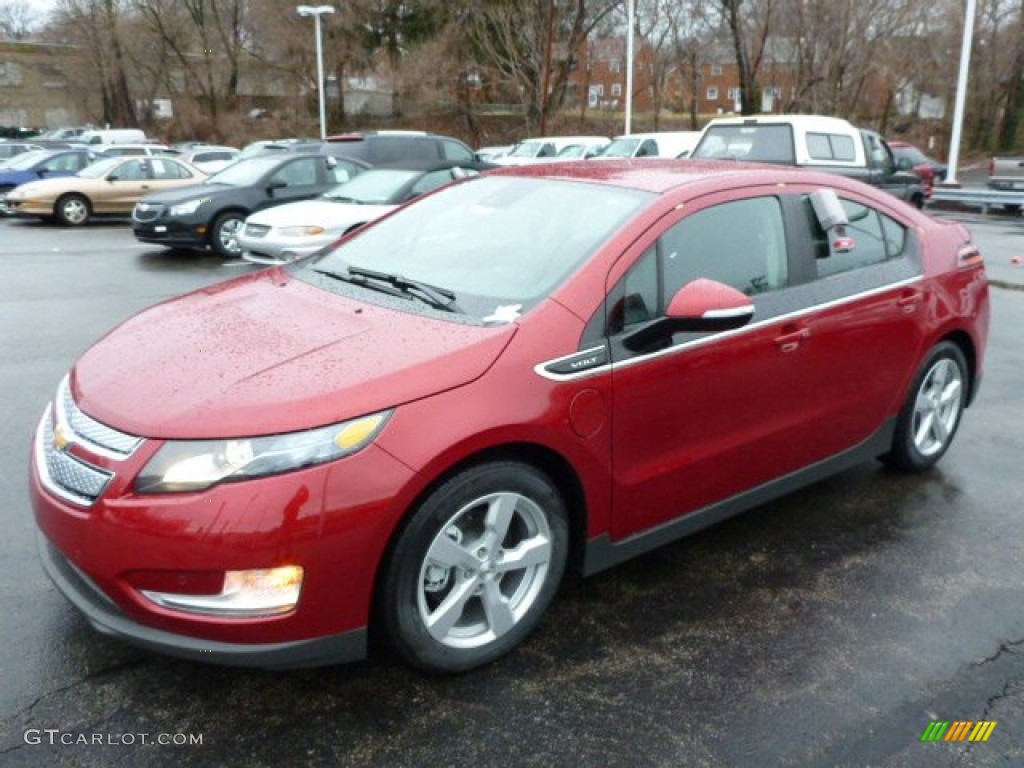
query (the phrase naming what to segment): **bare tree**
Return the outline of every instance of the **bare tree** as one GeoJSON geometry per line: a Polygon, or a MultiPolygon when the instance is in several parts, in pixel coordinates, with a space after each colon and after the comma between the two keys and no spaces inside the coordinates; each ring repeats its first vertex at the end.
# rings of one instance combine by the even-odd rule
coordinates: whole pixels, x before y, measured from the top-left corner
{"type": "Polygon", "coordinates": [[[20,40],[29,36],[39,24],[39,13],[35,11],[27,0],[3,0],[0,4],[0,36],[14,40],[20,40]]]}
{"type": "Polygon", "coordinates": [[[594,26],[614,8],[618,0],[571,0],[559,3],[554,0],[529,0],[525,2],[510,0],[474,0],[467,33],[483,60],[517,88],[526,107],[526,128],[529,133],[544,132],[549,117],[563,105],[567,81],[581,48],[594,26]]]}
{"type": "Polygon", "coordinates": [[[119,125],[136,126],[138,121],[125,67],[125,57],[118,22],[126,7],[121,0],[61,0],[57,10],[57,23],[69,39],[81,46],[96,74],[96,83],[99,87],[102,101],[101,118],[103,122],[119,125]]]}

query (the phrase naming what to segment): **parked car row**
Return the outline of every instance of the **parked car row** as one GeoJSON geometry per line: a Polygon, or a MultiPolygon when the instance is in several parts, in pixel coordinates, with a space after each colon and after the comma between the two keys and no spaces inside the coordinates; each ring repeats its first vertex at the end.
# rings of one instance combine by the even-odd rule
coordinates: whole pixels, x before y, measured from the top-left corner
{"type": "Polygon", "coordinates": [[[478,150],[478,155],[499,165],[521,165],[575,159],[685,157],[694,146],[699,135],[698,131],[682,131],[627,134],[613,138],[598,136],[564,136],[527,139],[510,146],[485,147],[478,150]]]}

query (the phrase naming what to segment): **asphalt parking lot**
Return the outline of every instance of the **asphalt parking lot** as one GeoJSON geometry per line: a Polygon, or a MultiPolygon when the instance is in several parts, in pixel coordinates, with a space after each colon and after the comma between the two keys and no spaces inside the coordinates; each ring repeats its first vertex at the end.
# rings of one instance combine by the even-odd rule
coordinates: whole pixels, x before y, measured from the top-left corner
{"type": "Polygon", "coordinates": [[[0,429],[0,638],[0,766],[105,766],[428,766],[1024,766],[1024,486],[1019,477],[1024,454],[1024,346],[1024,265],[1024,219],[941,213],[965,222],[976,235],[994,280],[992,329],[984,385],[948,455],[932,473],[908,478],[867,464],[585,581],[569,580],[537,634],[515,653],[490,667],[456,678],[425,678],[380,651],[364,664],[280,673],[204,666],[151,655],[96,634],[49,583],[37,561],[26,486],[28,447],[36,420],[74,357],[114,324],[145,306],[251,269],[207,255],[171,252],[138,244],[123,223],[69,230],[0,219],[0,429]],[[921,743],[922,733],[932,721],[997,721],[986,743],[921,743]]]}

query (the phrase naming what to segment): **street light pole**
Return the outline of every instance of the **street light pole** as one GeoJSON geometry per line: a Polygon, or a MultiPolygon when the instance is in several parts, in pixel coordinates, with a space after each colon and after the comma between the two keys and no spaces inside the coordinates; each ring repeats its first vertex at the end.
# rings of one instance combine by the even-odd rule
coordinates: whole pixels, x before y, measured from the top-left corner
{"type": "MultiPolygon", "coordinates": [[[[333,6],[327,5],[312,6],[306,5],[299,5],[296,9],[300,16],[313,16],[315,25],[319,113],[320,136],[321,140],[326,140],[326,121],[322,45],[321,16],[325,14],[332,14],[336,11],[333,6]]],[[[342,84],[338,83],[341,88],[342,84]]]]}
{"type": "Polygon", "coordinates": [[[631,132],[632,114],[633,70],[633,61],[634,53],[633,49],[635,21],[635,5],[634,0],[627,0],[627,30],[626,53],[626,80],[624,133],[628,136],[631,132]]]}
{"type": "Polygon", "coordinates": [[[969,76],[970,62],[973,34],[976,0],[967,0],[964,23],[960,62],[957,84],[947,175],[943,183],[950,186],[956,186],[962,129],[969,76]]]}

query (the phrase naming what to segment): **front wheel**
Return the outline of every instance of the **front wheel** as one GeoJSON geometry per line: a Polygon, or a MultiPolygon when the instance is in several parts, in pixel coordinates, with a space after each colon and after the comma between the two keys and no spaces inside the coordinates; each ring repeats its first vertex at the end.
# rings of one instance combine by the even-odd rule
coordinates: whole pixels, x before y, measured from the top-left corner
{"type": "Polygon", "coordinates": [[[378,614],[385,639],[406,661],[429,672],[450,673],[465,671],[493,661],[513,649],[534,629],[555,595],[565,569],[568,549],[568,523],[564,501],[549,478],[530,465],[509,461],[484,464],[464,470],[441,485],[419,505],[399,535],[384,570],[377,597],[378,614]]]}
{"type": "Polygon", "coordinates": [[[215,252],[219,255],[226,258],[235,258],[241,256],[241,247],[237,238],[244,225],[245,215],[239,212],[232,211],[219,215],[215,220],[210,230],[210,242],[215,252]]]}
{"type": "Polygon", "coordinates": [[[929,352],[918,372],[898,419],[892,450],[882,459],[887,465],[905,472],[919,472],[933,467],[948,449],[956,433],[966,403],[968,382],[966,362],[960,348],[947,340],[937,345],[929,352]]]}
{"type": "Polygon", "coordinates": [[[61,197],[56,203],[55,212],[60,223],[66,226],[80,226],[86,224],[91,215],[91,209],[88,199],[79,194],[68,194],[61,197]]]}

